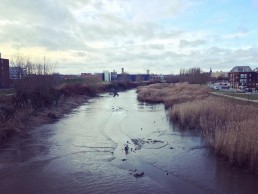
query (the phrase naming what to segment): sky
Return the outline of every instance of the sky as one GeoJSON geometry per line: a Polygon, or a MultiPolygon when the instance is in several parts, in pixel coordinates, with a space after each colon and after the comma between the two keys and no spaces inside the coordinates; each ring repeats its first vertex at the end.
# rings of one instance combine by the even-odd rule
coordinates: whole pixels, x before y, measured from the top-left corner
{"type": "Polygon", "coordinates": [[[186,69],[199,66],[203,71],[209,71],[211,67],[213,71],[228,71],[238,65],[247,65],[253,68],[258,67],[258,0],[0,0],[0,50],[2,57],[11,59],[18,55],[38,59],[46,57],[57,64],[55,71],[64,74],[79,74],[85,72],[91,73],[115,70],[120,73],[122,67],[129,73],[144,73],[149,69],[151,73],[164,74],[177,74],[182,68],[186,69]]]}

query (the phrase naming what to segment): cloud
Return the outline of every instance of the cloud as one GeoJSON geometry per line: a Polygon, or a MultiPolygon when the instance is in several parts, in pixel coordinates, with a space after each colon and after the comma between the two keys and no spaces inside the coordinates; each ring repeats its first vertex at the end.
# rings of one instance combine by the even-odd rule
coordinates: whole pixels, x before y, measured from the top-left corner
{"type": "Polygon", "coordinates": [[[206,43],[206,41],[204,40],[198,40],[190,41],[184,40],[180,40],[180,48],[189,47],[197,47],[203,45],[207,44],[206,43]]]}
{"type": "Polygon", "coordinates": [[[135,3],[137,7],[137,5],[142,8],[138,10],[133,17],[133,21],[153,21],[161,19],[172,18],[176,17],[180,15],[192,5],[192,1],[178,0],[169,0],[171,1],[163,0],[154,0],[150,1],[145,1],[141,3],[135,3]]]}
{"type": "Polygon", "coordinates": [[[239,39],[247,36],[247,32],[246,31],[242,31],[242,32],[233,33],[224,35],[223,34],[222,39],[239,39]]]}
{"type": "MultiPolygon", "coordinates": [[[[11,55],[19,49],[20,53],[25,53],[29,55],[37,55],[41,53],[57,58],[60,72],[74,73],[84,71],[94,72],[106,69],[119,69],[124,66],[130,72],[141,72],[145,69],[149,69],[153,72],[160,72],[164,73],[171,72],[177,73],[181,67],[199,66],[208,69],[214,66],[225,68],[239,64],[254,64],[257,60],[257,47],[248,44],[247,39],[254,45],[258,44],[256,36],[257,29],[250,25],[251,19],[247,24],[232,22],[229,29],[226,25],[228,20],[224,20],[225,15],[230,19],[230,13],[222,11],[205,15],[204,2],[197,0],[141,0],[127,0],[123,1],[117,0],[47,0],[43,1],[25,0],[1,0],[0,9],[0,47],[11,55]],[[203,21],[206,29],[199,25],[203,21]],[[205,22],[202,18],[207,18],[209,22],[205,22]]],[[[224,6],[224,4],[219,1],[218,4],[224,6]]],[[[256,6],[257,1],[252,1],[256,6]]]]}

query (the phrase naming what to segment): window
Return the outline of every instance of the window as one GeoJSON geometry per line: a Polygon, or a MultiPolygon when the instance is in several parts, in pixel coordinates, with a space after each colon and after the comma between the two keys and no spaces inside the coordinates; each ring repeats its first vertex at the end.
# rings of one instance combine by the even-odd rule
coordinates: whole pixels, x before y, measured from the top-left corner
{"type": "Polygon", "coordinates": [[[240,74],[240,78],[247,78],[247,74],[240,74]]]}
{"type": "Polygon", "coordinates": [[[247,83],[247,80],[245,79],[240,79],[240,83],[247,83]]]}

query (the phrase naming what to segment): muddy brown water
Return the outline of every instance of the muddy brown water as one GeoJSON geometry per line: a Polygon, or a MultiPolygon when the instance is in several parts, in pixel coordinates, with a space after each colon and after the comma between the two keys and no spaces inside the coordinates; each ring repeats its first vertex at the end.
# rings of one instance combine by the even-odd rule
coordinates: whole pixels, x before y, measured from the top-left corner
{"type": "Polygon", "coordinates": [[[36,129],[28,130],[25,134],[11,139],[0,148],[0,194],[6,194],[65,193],[170,193],[181,194],[196,193],[247,194],[258,193],[258,176],[231,166],[216,157],[205,145],[197,132],[180,131],[168,121],[162,104],[153,105],[137,102],[135,90],[120,93],[118,98],[107,94],[91,100],[68,114],[64,118],[53,124],[44,125],[36,129]],[[144,172],[143,176],[137,177],[140,173],[144,172]],[[128,151],[123,150],[128,144],[128,151]]]}

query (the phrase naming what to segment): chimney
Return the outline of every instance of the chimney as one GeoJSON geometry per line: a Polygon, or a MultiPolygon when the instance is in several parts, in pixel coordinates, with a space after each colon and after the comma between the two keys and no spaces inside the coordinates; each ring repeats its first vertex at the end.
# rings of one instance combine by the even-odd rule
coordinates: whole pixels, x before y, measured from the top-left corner
{"type": "Polygon", "coordinates": [[[0,54],[0,60],[1,58],[1,52],[0,54]]]}
{"type": "Polygon", "coordinates": [[[122,74],[124,74],[124,68],[122,68],[122,74]]]}
{"type": "Polygon", "coordinates": [[[147,75],[151,74],[150,73],[150,70],[147,70],[147,75]]]}

